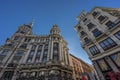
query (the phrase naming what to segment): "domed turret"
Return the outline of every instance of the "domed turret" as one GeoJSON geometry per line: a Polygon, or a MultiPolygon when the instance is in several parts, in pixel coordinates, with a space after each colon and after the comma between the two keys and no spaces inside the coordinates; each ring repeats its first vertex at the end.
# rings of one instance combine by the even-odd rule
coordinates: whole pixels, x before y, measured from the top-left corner
{"type": "Polygon", "coordinates": [[[61,32],[58,26],[57,25],[53,25],[52,29],[50,30],[50,34],[56,34],[61,35],[61,32]]]}

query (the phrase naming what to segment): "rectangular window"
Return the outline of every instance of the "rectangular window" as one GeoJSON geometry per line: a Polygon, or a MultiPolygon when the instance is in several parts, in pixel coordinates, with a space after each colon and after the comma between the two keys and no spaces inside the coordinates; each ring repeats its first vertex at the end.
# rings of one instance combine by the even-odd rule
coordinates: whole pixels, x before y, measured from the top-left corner
{"type": "Polygon", "coordinates": [[[86,38],[84,38],[85,43],[88,44],[90,42],[90,38],[89,40],[86,36],[86,38]]]}
{"type": "Polygon", "coordinates": [[[96,37],[97,37],[99,36],[103,33],[97,29],[96,29],[92,31],[93,35],[96,37]]]}
{"type": "Polygon", "coordinates": [[[98,16],[98,20],[101,22],[103,22],[106,18],[106,16],[102,16],[102,14],[99,18],[98,16]]]}
{"type": "Polygon", "coordinates": [[[33,56],[35,51],[33,49],[29,54],[29,56],[33,56]]]}
{"type": "Polygon", "coordinates": [[[111,38],[108,38],[99,43],[101,47],[105,50],[107,50],[117,45],[111,38]]]}
{"type": "Polygon", "coordinates": [[[90,52],[94,55],[100,53],[100,52],[96,45],[93,46],[89,48],[90,52]]]}
{"type": "Polygon", "coordinates": [[[10,51],[8,49],[4,49],[1,53],[0,55],[8,55],[6,54],[10,51]]]}
{"type": "Polygon", "coordinates": [[[83,31],[80,32],[82,37],[84,35],[87,34],[83,31]]]}
{"type": "Polygon", "coordinates": [[[25,53],[22,51],[18,51],[16,54],[16,56],[21,56],[25,53]]]}
{"type": "Polygon", "coordinates": [[[119,31],[114,34],[116,38],[117,37],[120,41],[120,31],[119,31]]]}
{"type": "Polygon", "coordinates": [[[110,29],[114,27],[115,25],[116,24],[111,21],[109,21],[105,24],[108,28],[109,29],[110,29]]]}
{"type": "Polygon", "coordinates": [[[95,17],[100,13],[96,12],[94,12],[92,13],[93,17],[95,17]]]}
{"type": "Polygon", "coordinates": [[[91,23],[87,24],[88,29],[91,30],[95,25],[91,23]]]}

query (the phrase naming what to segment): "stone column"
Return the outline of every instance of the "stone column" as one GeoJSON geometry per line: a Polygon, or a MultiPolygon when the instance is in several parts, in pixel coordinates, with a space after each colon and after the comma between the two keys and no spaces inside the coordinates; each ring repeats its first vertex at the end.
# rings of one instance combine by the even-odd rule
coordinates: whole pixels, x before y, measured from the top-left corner
{"type": "Polygon", "coordinates": [[[119,69],[117,67],[110,58],[111,57],[105,57],[105,59],[114,72],[119,72],[119,69]]]}
{"type": "Polygon", "coordinates": [[[51,48],[51,41],[49,41],[48,46],[48,50],[47,61],[51,61],[50,60],[51,51],[50,53],[51,49],[50,51],[51,48]]]}
{"type": "Polygon", "coordinates": [[[95,61],[93,62],[94,64],[93,63],[94,67],[96,70],[98,74],[98,76],[100,80],[105,80],[105,79],[97,63],[95,61]]]}
{"type": "Polygon", "coordinates": [[[26,63],[26,61],[31,50],[32,46],[31,44],[28,48],[29,48],[29,49],[25,56],[24,57],[23,63],[26,63]]]}
{"type": "Polygon", "coordinates": [[[107,35],[115,42],[116,42],[116,44],[120,45],[120,43],[118,39],[112,34],[109,34],[111,35],[107,35]]]}
{"type": "Polygon", "coordinates": [[[32,60],[32,63],[34,63],[37,52],[38,48],[38,44],[37,46],[34,53],[32,60]]]}
{"type": "Polygon", "coordinates": [[[53,41],[51,41],[51,52],[50,59],[53,60],[53,41]]]}
{"type": "Polygon", "coordinates": [[[43,45],[41,53],[40,60],[39,62],[43,62],[42,61],[44,50],[44,45],[43,45]]]}

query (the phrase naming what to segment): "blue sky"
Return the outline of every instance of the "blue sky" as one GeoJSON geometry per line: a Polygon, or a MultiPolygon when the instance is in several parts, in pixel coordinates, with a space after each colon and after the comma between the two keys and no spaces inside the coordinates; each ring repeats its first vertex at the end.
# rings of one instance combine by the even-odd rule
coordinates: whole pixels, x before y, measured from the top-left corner
{"type": "Polygon", "coordinates": [[[90,60],[89,60],[86,52],[81,48],[78,35],[76,31],[75,32],[74,27],[77,23],[76,17],[79,15],[82,10],[86,10],[88,12],[96,6],[109,7],[120,8],[120,0],[0,0],[0,45],[3,45],[5,42],[6,38],[7,38],[11,37],[18,28],[18,26],[19,26],[25,23],[27,24],[32,21],[33,17],[35,20],[33,31],[34,32],[39,35],[45,35],[49,34],[50,28],[51,30],[52,25],[57,24],[61,30],[62,31],[62,35],[68,43],[69,51],[71,53],[85,61],[91,64],[90,60]]]}

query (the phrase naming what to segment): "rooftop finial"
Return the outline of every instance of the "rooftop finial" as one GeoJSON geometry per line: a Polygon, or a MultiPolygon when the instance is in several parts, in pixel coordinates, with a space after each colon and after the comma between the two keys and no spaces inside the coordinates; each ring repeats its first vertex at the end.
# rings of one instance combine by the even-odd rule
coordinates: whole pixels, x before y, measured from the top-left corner
{"type": "Polygon", "coordinates": [[[34,20],[33,18],[31,23],[30,21],[30,26],[33,27],[34,21],[34,20]]]}

